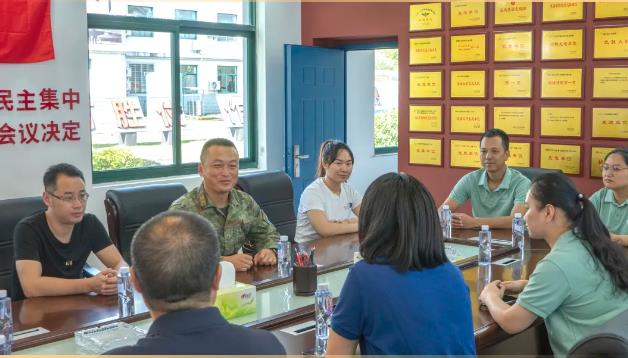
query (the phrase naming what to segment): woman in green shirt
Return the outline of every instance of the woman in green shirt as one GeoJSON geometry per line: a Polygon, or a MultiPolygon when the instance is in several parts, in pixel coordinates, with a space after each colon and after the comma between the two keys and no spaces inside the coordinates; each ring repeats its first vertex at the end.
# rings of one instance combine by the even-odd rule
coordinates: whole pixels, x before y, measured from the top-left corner
{"type": "Polygon", "coordinates": [[[555,356],[564,356],[577,341],[588,335],[595,329],[628,309],[628,260],[619,245],[611,241],[609,234],[591,202],[576,190],[572,182],[563,174],[551,173],[534,178],[526,199],[528,209],[525,218],[531,238],[543,238],[551,248],[550,252],[538,263],[529,280],[501,282],[495,281],[486,286],[480,295],[480,300],[485,303],[496,322],[508,333],[515,334],[527,328],[539,317],[543,318],[547,327],[550,343],[555,356]],[[521,293],[513,307],[503,302],[502,298],[505,291],[521,293]]]}
{"type": "Polygon", "coordinates": [[[604,187],[592,195],[590,200],[596,209],[600,217],[608,229],[612,240],[617,242],[624,246],[628,246],[628,148],[624,147],[614,149],[606,155],[602,169],[603,181],[604,187]]]}

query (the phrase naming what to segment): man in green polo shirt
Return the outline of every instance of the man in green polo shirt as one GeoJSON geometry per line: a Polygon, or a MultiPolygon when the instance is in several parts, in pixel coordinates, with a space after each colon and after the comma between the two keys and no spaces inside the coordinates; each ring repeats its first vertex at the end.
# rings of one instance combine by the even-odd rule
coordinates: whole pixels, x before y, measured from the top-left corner
{"type": "Polygon", "coordinates": [[[258,205],[251,196],[235,188],[239,172],[239,155],[236,147],[231,141],[221,138],[215,138],[206,142],[202,149],[198,171],[203,180],[201,185],[173,202],[169,210],[177,210],[194,212],[208,219],[216,230],[219,238],[222,259],[231,262],[237,271],[246,271],[254,265],[274,265],[276,261],[276,255],[275,251],[279,237],[278,232],[258,205]],[[239,252],[245,242],[249,242],[253,244],[257,253],[253,257],[239,252]]]}
{"type": "Polygon", "coordinates": [[[509,137],[504,131],[495,128],[489,130],[483,134],[480,143],[480,157],[482,168],[467,174],[460,179],[443,205],[447,204],[453,212],[467,201],[471,200],[473,216],[462,213],[454,213],[452,217],[452,227],[457,228],[478,228],[482,225],[488,225],[492,228],[510,228],[515,213],[525,214],[526,210],[525,204],[525,197],[530,185],[530,180],[519,172],[507,167],[506,162],[509,157],[509,137]]]}

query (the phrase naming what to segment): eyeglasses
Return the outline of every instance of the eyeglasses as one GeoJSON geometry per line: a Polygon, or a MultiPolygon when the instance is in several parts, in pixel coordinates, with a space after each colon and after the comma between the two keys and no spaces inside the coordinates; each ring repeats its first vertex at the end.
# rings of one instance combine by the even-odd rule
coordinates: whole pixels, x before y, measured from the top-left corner
{"type": "Polygon", "coordinates": [[[617,172],[623,170],[628,169],[628,167],[621,167],[616,165],[612,166],[604,164],[604,165],[601,166],[602,170],[603,171],[607,171],[617,172]]]}
{"type": "Polygon", "coordinates": [[[51,192],[47,192],[49,194],[55,198],[60,200],[66,203],[72,203],[76,201],[77,200],[81,202],[82,203],[86,203],[89,198],[89,194],[85,192],[83,192],[77,195],[73,194],[65,194],[61,196],[57,196],[51,192]]]}

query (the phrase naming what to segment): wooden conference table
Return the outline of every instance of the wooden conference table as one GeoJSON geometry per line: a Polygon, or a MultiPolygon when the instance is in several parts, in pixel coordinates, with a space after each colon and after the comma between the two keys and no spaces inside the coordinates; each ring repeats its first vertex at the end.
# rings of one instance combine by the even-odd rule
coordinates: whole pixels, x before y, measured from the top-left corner
{"type": "MultiPolygon", "coordinates": [[[[519,335],[510,336],[499,328],[487,311],[480,309],[477,298],[484,282],[497,279],[505,280],[528,278],[538,262],[550,250],[543,240],[526,240],[526,248],[523,253],[508,246],[493,245],[493,263],[488,270],[478,268],[476,260],[477,242],[468,239],[478,235],[476,230],[453,231],[456,239],[446,244],[449,259],[460,267],[470,292],[477,348],[479,354],[548,354],[545,330],[541,320],[519,335]],[[494,264],[502,258],[511,258],[519,261],[506,265],[494,264]]],[[[42,327],[50,332],[15,340],[13,347],[15,354],[83,354],[74,342],[73,335],[75,331],[118,321],[128,322],[146,330],[152,322],[140,296],[136,295],[135,315],[119,318],[117,306],[117,296],[72,295],[74,296],[33,298],[13,303],[14,332],[27,331],[42,327]]],[[[257,287],[257,313],[229,321],[236,324],[271,330],[285,346],[288,354],[299,354],[310,349],[314,342],[314,331],[308,328],[313,324],[313,297],[301,297],[293,295],[291,277],[281,277],[275,267],[256,267],[249,271],[237,273],[236,279],[241,282],[253,284],[257,287]]],[[[336,298],[339,293],[353,260],[353,253],[358,250],[357,234],[320,239],[310,245],[316,245],[316,257],[319,268],[319,282],[329,282],[331,290],[336,298]]],[[[494,230],[493,239],[510,239],[510,230],[494,230]]]]}

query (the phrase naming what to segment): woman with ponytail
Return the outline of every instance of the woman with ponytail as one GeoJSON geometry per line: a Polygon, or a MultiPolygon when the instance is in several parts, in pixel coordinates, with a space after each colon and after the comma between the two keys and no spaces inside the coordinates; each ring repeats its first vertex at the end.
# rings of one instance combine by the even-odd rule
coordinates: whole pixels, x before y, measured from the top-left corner
{"type": "Polygon", "coordinates": [[[602,220],[608,229],[612,240],[624,246],[628,246],[628,148],[624,147],[614,149],[606,155],[602,169],[603,181],[604,187],[592,195],[590,199],[602,220]]]}
{"type": "Polygon", "coordinates": [[[564,174],[552,173],[539,176],[534,179],[526,199],[528,210],[525,217],[530,237],[534,239],[544,239],[551,248],[550,252],[538,263],[529,280],[493,282],[486,286],[480,295],[480,299],[488,308],[495,321],[508,333],[514,334],[524,330],[534,322],[537,317],[543,318],[547,327],[551,346],[555,356],[564,356],[576,342],[609,320],[628,310],[628,261],[621,247],[610,239],[609,233],[592,204],[584,195],[578,192],[571,181],[564,174]],[[510,306],[503,302],[502,297],[505,291],[520,294],[515,304],[510,306]]]}
{"type": "Polygon", "coordinates": [[[327,140],[321,144],[317,172],[317,178],[302,193],[298,209],[295,241],[300,242],[309,241],[323,237],[358,232],[358,216],[362,197],[359,193],[346,183],[352,172],[354,161],[353,153],[345,143],[335,140],[327,140]]]}

